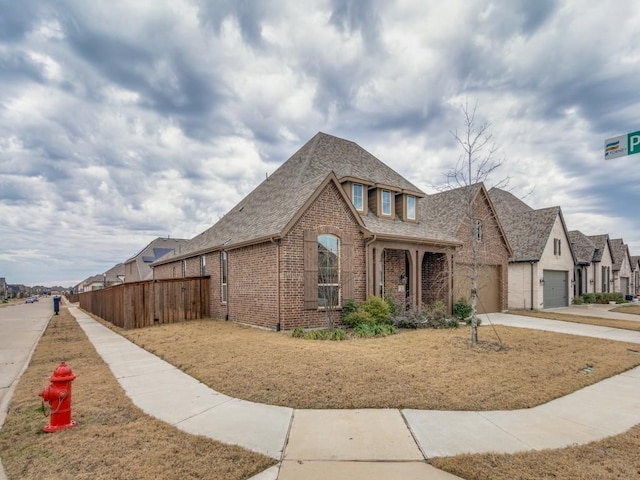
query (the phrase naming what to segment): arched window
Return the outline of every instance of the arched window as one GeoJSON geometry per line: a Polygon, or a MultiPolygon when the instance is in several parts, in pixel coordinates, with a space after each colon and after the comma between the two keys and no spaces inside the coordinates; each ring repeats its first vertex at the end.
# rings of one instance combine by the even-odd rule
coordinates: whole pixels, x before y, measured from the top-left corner
{"type": "Polygon", "coordinates": [[[338,237],[328,234],[324,234],[317,237],[317,261],[318,283],[318,307],[323,308],[340,306],[340,264],[339,245],[340,241],[338,237]]]}

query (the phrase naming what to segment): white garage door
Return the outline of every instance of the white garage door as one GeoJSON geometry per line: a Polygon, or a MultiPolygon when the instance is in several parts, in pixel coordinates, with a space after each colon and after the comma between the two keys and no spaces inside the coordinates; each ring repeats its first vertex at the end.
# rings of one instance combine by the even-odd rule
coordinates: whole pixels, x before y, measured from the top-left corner
{"type": "Polygon", "coordinates": [[[543,270],[544,283],[543,298],[543,304],[544,308],[551,308],[568,306],[568,271],[543,270]]]}

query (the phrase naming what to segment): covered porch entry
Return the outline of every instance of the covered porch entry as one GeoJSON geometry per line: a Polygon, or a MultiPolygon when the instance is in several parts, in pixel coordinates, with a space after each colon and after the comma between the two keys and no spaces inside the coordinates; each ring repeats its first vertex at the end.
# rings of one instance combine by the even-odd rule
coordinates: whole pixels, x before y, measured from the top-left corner
{"type": "Polygon", "coordinates": [[[441,246],[430,244],[418,244],[398,241],[378,239],[367,246],[367,296],[376,295],[384,298],[392,296],[399,306],[403,306],[407,309],[427,307],[439,300],[445,303],[450,314],[453,309],[453,254],[456,246],[441,246]]]}

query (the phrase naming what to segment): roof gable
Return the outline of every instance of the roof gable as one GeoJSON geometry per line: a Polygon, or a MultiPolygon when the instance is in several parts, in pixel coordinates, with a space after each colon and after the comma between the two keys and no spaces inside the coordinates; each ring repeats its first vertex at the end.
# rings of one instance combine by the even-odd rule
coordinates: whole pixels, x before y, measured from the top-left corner
{"type": "Polygon", "coordinates": [[[583,265],[589,265],[593,260],[596,248],[594,242],[580,231],[569,231],[569,238],[574,250],[576,257],[576,263],[583,265]]]}
{"type": "MultiPolygon", "coordinates": [[[[341,179],[360,179],[369,185],[390,185],[401,191],[413,192],[424,195],[421,190],[368,152],[353,142],[319,132],[316,135],[244,198],[215,224],[189,241],[173,254],[168,254],[154,264],[160,264],[224,246],[240,245],[284,235],[314,196],[320,191],[331,174],[338,185],[341,179]]],[[[360,215],[356,214],[359,222],[363,225],[360,215]]]]}
{"type": "Polygon", "coordinates": [[[629,266],[631,262],[628,247],[623,241],[623,239],[611,239],[610,242],[613,260],[612,271],[619,271],[622,267],[624,263],[625,259],[626,259],[629,266]]]}

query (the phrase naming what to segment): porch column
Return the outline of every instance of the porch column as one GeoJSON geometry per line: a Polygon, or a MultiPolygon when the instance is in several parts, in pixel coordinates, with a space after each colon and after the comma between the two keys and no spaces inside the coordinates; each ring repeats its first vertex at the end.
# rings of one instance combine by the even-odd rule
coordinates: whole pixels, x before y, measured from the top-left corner
{"type": "Polygon", "coordinates": [[[447,252],[446,257],[448,273],[448,291],[449,289],[448,296],[448,311],[450,314],[453,313],[453,303],[454,305],[453,297],[454,293],[453,292],[453,255],[451,252],[447,252]]]}
{"type": "Polygon", "coordinates": [[[420,249],[416,251],[417,262],[416,260],[416,277],[415,275],[416,281],[417,301],[416,306],[417,304],[418,309],[421,309],[422,303],[423,286],[422,277],[422,263],[424,254],[424,250],[420,249]]]}
{"type": "Polygon", "coordinates": [[[419,270],[417,261],[418,255],[417,250],[409,250],[410,260],[410,265],[413,270],[409,273],[413,287],[412,297],[412,306],[415,310],[418,304],[418,299],[421,294],[421,287],[419,281],[419,270]]]}
{"type": "Polygon", "coordinates": [[[372,270],[373,286],[372,290],[374,295],[378,295],[378,290],[380,281],[381,281],[379,272],[380,264],[382,258],[383,248],[379,247],[375,247],[374,261],[374,265],[372,266],[372,270]]]}

